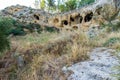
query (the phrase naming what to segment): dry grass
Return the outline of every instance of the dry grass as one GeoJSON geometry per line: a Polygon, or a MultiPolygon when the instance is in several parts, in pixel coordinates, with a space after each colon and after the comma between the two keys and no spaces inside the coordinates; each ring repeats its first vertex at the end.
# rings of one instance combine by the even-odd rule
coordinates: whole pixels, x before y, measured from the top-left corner
{"type": "Polygon", "coordinates": [[[17,36],[12,38],[11,40],[11,44],[12,48],[16,48],[16,51],[19,53],[23,53],[28,50],[32,48],[33,47],[37,46],[38,45],[42,45],[46,43],[57,36],[58,36],[58,33],[52,33],[46,32],[41,34],[37,34],[33,33],[34,34],[28,34],[24,36],[17,36]]]}
{"type": "Polygon", "coordinates": [[[61,80],[66,80],[66,77],[69,75],[63,75],[63,73],[61,71],[62,67],[65,66],[69,66],[76,62],[84,60],[89,59],[88,54],[88,52],[94,47],[98,45],[96,44],[92,45],[90,44],[93,44],[92,41],[90,41],[84,33],[79,33],[81,34],[75,33],[70,33],[70,35],[66,35],[61,37],[54,40],[54,42],[52,42],[48,43],[46,47],[45,48],[44,50],[43,48],[43,53],[37,53],[37,55],[35,55],[32,61],[33,62],[29,64],[29,69],[27,66],[27,70],[25,69],[20,76],[21,80],[25,80],[29,78],[29,80],[58,80],[56,79],[61,80]],[[51,51],[46,51],[49,50],[51,51]],[[49,46],[51,47],[48,47],[49,46]]]}
{"type": "MultiPolygon", "coordinates": [[[[118,32],[105,33],[99,35],[98,37],[98,41],[96,41],[100,44],[99,45],[103,46],[103,44],[107,42],[109,39],[114,38],[120,38],[120,31],[116,31],[118,32]]],[[[104,46],[110,48],[120,50],[120,40],[117,41],[114,42],[116,43],[110,43],[113,45],[106,46],[104,46]]]]}
{"type": "MultiPolygon", "coordinates": [[[[109,35],[107,34],[100,34],[100,36],[93,39],[92,40],[88,39],[88,38],[85,34],[81,32],[82,33],[73,33],[73,34],[71,32],[69,36],[67,36],[58,38],[53,42],[54,46],[49,46],[53,49],[49,51],[48,51],[41,55],[39,52],[36,56],[34,56],[32,63],[28,66],[30,66],[27,70],[31,70],[30,71],[30,72],[28,71],[28,73],[25,68],[25,72],[22,73],[22,80],[26,80],[28,78],[31,80],[58,80],[56,79],[61,80],[66,80],[66,79],[68,75],[64,75],[61,71],[62,67],[65,66],[69,66],[76,62],[84,60],[89,59],[88,52],[89,54],[89,51],[95,47],[103,46],[101,45],[106,42],[109,38],[114,37],[118,37],[120,35],[117,31],[117,33],[110,33],[109,35]],[[60,47],[59,45],[63,45],[60,47]],[[72,35],[72,38],[71,35],[70,37],[71,33],[72,35]],[[75,36],[73,36],[73,35],[77,35],[75,36]],[[107,36],[107,37],[104,36],[108,35],[107,36]],[[56,44],[57,46],[54,45],[56,44]],[[66,44],[64,45],[61,44],[66,44]]],[[[111,46],[111,48],[117,46],[115,45],[113,46],[111,46]]],[[[49,48],[46,48],[46,50],[49,50],[49,48]]],[[[52,44],[48,44],[47,46],[51,45],[52,44]]]]}
{"type": "MultiPolygon", "coordinates": [[[[17,71],[18,73],[18,78],[21,80],[28,80],[26,79],[33,80],[66,80],[67,76],[69,76],[71,73],[67,75],[64,74],[61,69],[65,66],[69,66],[77,62],[89,59],[89,51],[96,47],[103,47],[103,44],[111,38],[120,36],[120,32],[105,33],[105,32],[94,38],[90,39],[89,39],[85,33],[81,32],[70,32],[65,33],[65,32],[61,34],[55,33],[44,33],[40,35],[32,34],[20,37],[16,37],[12,39],[12,48],[18,48],[13,52],[17,52],[24,56],[24,60],[25,60],[27,64],[26,64],[25,68],[19,71],[17,71]]],[[[116,49],[120,49],[120,42],[117,42],[112,45],[107,47],[116,49]]]]}

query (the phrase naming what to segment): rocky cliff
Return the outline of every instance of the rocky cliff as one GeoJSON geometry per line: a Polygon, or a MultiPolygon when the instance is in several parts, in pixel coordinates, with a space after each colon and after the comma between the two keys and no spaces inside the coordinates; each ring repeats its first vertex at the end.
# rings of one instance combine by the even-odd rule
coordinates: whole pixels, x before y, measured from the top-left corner
{"type": "Polygon", "coordinates": [[[21,6],[20,5],[12,6],[8,7],[1,11],[1,15],[6,16],[8,16],[14,18],[14,19],[19,21],[21,22],[28,23],[32,23],[39,24],[43,26],[46,26],[53,27],[53,26],[59,29],[70,30],[75,30],[79,29],[84,30],[88,30],[88,28],[92,26],[92,27],[95,26],[99,27],[100,23],[107,22],[107,18],[110,17],[111,17],[115,14],[119,12],[120,4],[119,6],[120,2],[119,0],[96,0],[96,2],[90,5],[83,7],[79,9],[63,13],[52,14],[44,11],[42,10],[37,9],[33,9],[29,7],[21,6]]]}

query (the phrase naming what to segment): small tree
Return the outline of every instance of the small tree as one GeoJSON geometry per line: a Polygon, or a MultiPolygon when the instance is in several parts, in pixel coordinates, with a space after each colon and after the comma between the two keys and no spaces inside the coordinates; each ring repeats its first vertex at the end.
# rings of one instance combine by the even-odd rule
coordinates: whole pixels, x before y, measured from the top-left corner
{"type": "Polygon", "coordinates": [[[9,42],[7,38],[9,31],[11,26],[13,26],[12,21],[11,19],[7,18],[0,17],[0,52],[3,52],[4,50],[9,48],[9,42]]]}
{"type": "Polygon", "coordinates": [[[48,11],[51,10],[55,9],[56,8],[55,4],[55,0],[47,0],[48,11]]]}
{"type": "Polygon", "coordinates": [[[41,0],[40,4],[40,8],[44,10],[45,8],[45,0],[41,0]]]}
{"type": "Polygon", "coordinates": [[[61,12],[73,10],[77,8],[77,0],[69,0],[63,3],[58,5],[59,7],[59,11],[61,11],[61,12]]]}
{"type": "Polygon", "coordinates": [[[66,2],[65,3],[67,10],[67,11],[76,9],[77,7],[77,2],[76,4],[77,0],[69,0],[66,2]]]}
{"type": "Polygon", "coordinates": [[[88,5],[95,2],[95,0],[78,0],[78,5],[79,9],[80,7],[88,5]]]}

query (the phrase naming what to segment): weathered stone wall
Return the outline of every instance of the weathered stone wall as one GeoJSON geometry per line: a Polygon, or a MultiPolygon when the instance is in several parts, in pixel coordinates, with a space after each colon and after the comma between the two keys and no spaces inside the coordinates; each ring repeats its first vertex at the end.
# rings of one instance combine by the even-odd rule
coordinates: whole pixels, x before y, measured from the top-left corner
{"type": "Polygon", "coordinates": [[[91,26],[95,25],[100,26],[98,25],[102,22],[105,22],[104,15],[108,16],[109,13],[109,16],[114,14],[114,13],[116,9],[114,8],[120,8],[120,0],[96,0],[96,2],[94,4],[87,6],[84,7],[79,9],[63,13],[55,14],[51,14],[42,10],[38,10],[30,8],[23,6],[18,5],[14,6],[8,7],[2,11],[2,12],[4,16],[8,15],[19,21],[29,23],[34,23],[39,24],[43,26],[48,26],[53,27],[53,26],[60,29],[69,30],[78,30],[76,29],[86,30],[91,26]],[[113,5],[112,3],[114,2],[115,4],[113,5]],[[103,11],[105,10],[106,9],[106,10],[107,11],[103,11]],[[107,9],[106,8],[108,8],[110,9],[107,9]],[[107,4],[107,7],[106,6],[107,4]]]}
{"type": "Polygon", "coordinates": [[[108,17],[109,17],[115,14],[116,11],[115,6],[116,5],[119,3],[115,3],[115,5],[114,5],[112,0],[97,0],[94,4],[81,8],[77,10],[75,10],[68,12],[62,14],[56,15],[52,17],[48,20],[50,25],[51,24],[52,24],[58,28],[60,28],[68,30],[75,30],[73,29],[77,30],[75,29],[87,30],[89,27],[95,25],[93,26],[98,26],[101,24],[99,23],[105,22],[105,21],[108,15],[108,17]],[[106,9],[107,8],[109,9],[106,9]]]}
{"type": "Polygon", "coordinates": [[[5,16],[9,16],[15,19],[15,20],[19,20],[20,22],[33,23],[40,24],[44,24],[48,22],[49,21],[47,21],[49,16],[51,16],[51,14],[46,12],[42,10],[36,9],[32,9],[32,8],[19,5],[15,5],[17,6],[12,6],[8,7],[3,10],[2,11],[2,15],[5,16]]]}

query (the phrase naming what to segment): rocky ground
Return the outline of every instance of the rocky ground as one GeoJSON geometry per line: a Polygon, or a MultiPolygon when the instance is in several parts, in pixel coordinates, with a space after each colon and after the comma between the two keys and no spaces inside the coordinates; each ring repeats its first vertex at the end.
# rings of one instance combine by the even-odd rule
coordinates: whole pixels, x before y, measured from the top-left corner
{"type": "Polygon", "coordinates": [[[118,73],[113,67],[118,65],[119,63],[117,57],[112,53],[115,53],[115,50],[104,48],[97,48],[93,50],[90,54],[90,59],[86,61],[82,62],[80,62],[69,67],[63,67],[63,70],[65,73],[66,74],[71,71],[74,73],[72,74],[68,77],[68,80],[117,80],[116,78],[111,75],[113,75],[117,73],[118,73]]]}

